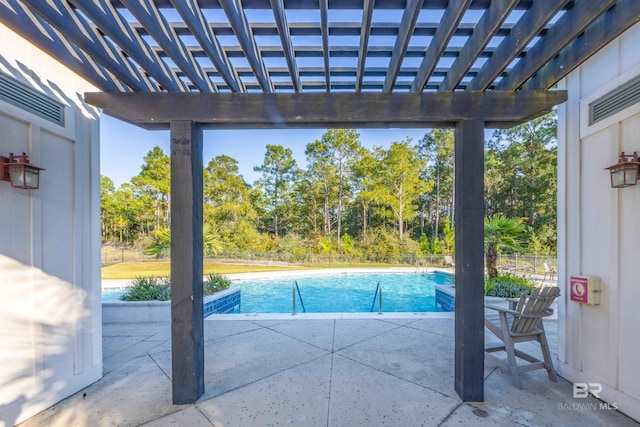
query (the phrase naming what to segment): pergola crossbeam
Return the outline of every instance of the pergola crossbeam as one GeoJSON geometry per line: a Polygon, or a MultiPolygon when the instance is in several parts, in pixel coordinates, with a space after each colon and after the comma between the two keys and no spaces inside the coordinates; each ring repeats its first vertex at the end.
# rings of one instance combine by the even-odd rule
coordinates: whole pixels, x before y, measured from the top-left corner
{"type": "Polygon", "coordinates": [[[457,121],[482,119],[488,127],[509,127],[527,120],[550,110],[553,106],[566,100],[566,91],[493,91],[487,92],[421,93],[325,93],[285,94],[224,94],[168,93],[159,95],[148,93],[129,94],[99,93],[85,94],[88,102],[103,109],[105,113],[143,127],[154,129],[166,129],[172,120],[191,120],[210,129],[258,129],[294,127],[307,128],[362,127],[368,128],[399,127],[453,127],[457,121]]]}
{"type": "Polygon", "coordinates": [[[235,34],[241,46],[243,53],[250,65],[260,86],[265,93],[273,93],[273,86],[267,72],[259,50],[246,16],[243,7],[241,0],[220,0],[220,4],[223,8],[227,16],[235,34]]]}
{"type": "Polygon", "coordinates": [[[590,57],[602,46],[607,44],[613,40],[634,24],[640,21],[640,0],[620,0],[615,6],[602,15],[590,26],[584,32],[580,37],[564,48],[561,52],[538,71],[535,76],[523,85],[524,90],[548,89],[590,57]]]}
{"type": "Polygon", "coordinates": [[[294,89],[297,92],[301,92],[302,88],[293,46],[285,13],[283,0],[270,0],[273,10],[284,53],[294,89]]]}
{"type": "Polygon", "coordinates": [[[464,77],[466,72],[470,69],[480,53],[484,49],[500,26],[520,0],[494,0],[480,19],[472,36],[468,39],[451,69],[439,87],[441,91],[451,91],[455,90],[464,77]]]}
{"type": "Polygon", "coordinates": [[[328,20],[328,0],[319,0],[320,14],[320,20],[322,43],[322,55],[324,63],[326,92],[330,92],[331,88],[330,63],[329,58],[329,42],[328,35],[329,37],[328,20]]]}
{"type": "Polygon", "coordinates": [[[199,64],[190,57],[190,53],[180,38],[173,33],[166,20],[154,4],[152,0],[121,0],[138,19],[142,25],[146,27],[158,43],[177,65],[190,79],[193,84],[202,92],[216,92],[217,90],[209,78],[202,70],[199,64]]]}
{"type": "Polygon", "coordinates": [[[361,92],[363,81],[365,74],[365,67],[367,54],[369,43],[369,38],[371,31],[373,13],[375,0],[364,0],[362,22],[359,35],[360,37],[360,41],[358,53],[358,62],[356,74],[356,81],[355,88],[356,92],[361,92]]]}
{"type": "Polygon", "coordinates": [[[73,4],[96,23],[106,35],[117,42],[119,46],[143,68],[147,70],[160,85],[171,91],[181,91],[186,89],[186,85],[181,82],[158,55],[128,24],[119,12],[110,4],[99,3],[95,0],[70,0],[73,4]]]}
{"type": "Polygon", "coordinates": [[[485,63],[476,77],[466,86],[466,90],[484,90],[488,88],[500,74],[511,62],[544,27],[547,22],[571,0],[538,0],[513,27],[510,34],[503,40],[490,58],[485,63]]]}
{"type": "Polygon", "coordinates": [[[112,92],[129,92],[130,88],[121,82],[118,78],[95,61],[82,50],[67,41],[65,37],[58,31],[16,0],[0,0],[0,21],[32,43],[37,45],[50,55],[69,65],[81,76],[102,90],[112,92]]]}
{"type": "Polygon", "coordinates": [[[139,72],[124,56],[121,51],[117,50],[114,46],[97,33],[96,28],[77,16],[68,3],[58,0],[30,0],[25,4],[39,15],[58,31],[70,39],[93,58],[133,89],[142,92],[155,91],[159,89],[139,72]]]}
{"type": "MultiPolygon", "coordinates": [[[[216,68],[218,72],[232,92],[246,92],[240,81],[236,71],[231,64],[227,55],[217,38],[215,33],[207,21],[202,11],[197,5],[197,0],[172,0],[173,5],[185,21],[185,26],[189,32],[183,35],[192,35],[197,39],[206,55],[211,61],[216,68]]],[[[176,31],[174,25],[169,24],[174,32],[179,35],[176,31]]]]}
{"type": "Polygon", "coordinates": [[[407,0],[405,8],[392,53],[383,89],[384,92],[391,92],[396,82],[400,68],[406,53],[410,39],[413,33],[419,14],[419,12],[425,0],[407,0]]]}
{"type": "Polygon", "coordinates": [[[545,64],[558,54],[567,44],[581,33],[599,16],[616,3],[616,0],[601,0],[597,1],[578,1],[571,10],[567,11],[548,31],[545,37],[540,40],[528,51],[526,56],[519,61],[495,87],[499,90],[516,90],[545,64]]]}
{"type": "Polygon", "coordinates": [[[463,0],[456,2],[451,2],[443,15],[440,26],[429,46],[420,66],[411,88],[412,92],[419,92],[423,90],[432,74],[438,62],[445,50],[451,38],[454,34],[463,15],[469,6],[472,0],[463,0]]]}

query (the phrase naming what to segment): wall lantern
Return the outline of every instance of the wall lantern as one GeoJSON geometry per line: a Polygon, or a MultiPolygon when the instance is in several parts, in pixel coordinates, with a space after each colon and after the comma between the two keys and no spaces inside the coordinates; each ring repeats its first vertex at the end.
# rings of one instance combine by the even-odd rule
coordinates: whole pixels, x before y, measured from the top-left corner
{"type": "Polygon", "coordinates": [[[639,170],[640,163],[637,152],[634,152],[633,155],[627,155],[623,152],[622,152],[617,163],[605,169],[610,169],[611,179],[611,184],[612,188],[621,188],[636,185],[638,180],[640,177],[640,168],[639,170]]]}
{"type": "Polygon", "coordinates": [[[0,157],[0,179],[4,181],[9,181],[13,187],[25,189],[39,189],[39,175],[40,171],[45,169],[32,165],[29,161],[28,157],[25,152],[19,156],[15,156],[11,152],[8,158],[4,157],[0,157]]]}

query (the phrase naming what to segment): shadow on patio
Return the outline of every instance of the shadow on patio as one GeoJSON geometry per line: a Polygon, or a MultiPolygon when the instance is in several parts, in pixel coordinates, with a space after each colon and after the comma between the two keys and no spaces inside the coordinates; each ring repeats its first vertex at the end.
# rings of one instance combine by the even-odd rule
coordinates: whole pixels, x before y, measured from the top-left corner
{"type": "MultiPolygon", "coordinates": [[[[485,403],[462,403],[453,390],[453,318],[421,318],[395,319],[385,315],[367,319],[310,320],[300,316],[294,320],[205,320],[206,394],[194,405],[171,405],[170,323],[124,324],[105,324],[103,333],[104,379],[25,422],[22,426],[120,425],[259,426],[263,425],[340,426],[384,425],[389,426],[510,425],[637,425],[632,420],[615,411],[602,409],[595,398],[572,399],[572,385],[561,378],[557,384],[549,381],[544,369],[522,374],[523,390],[514,388],[507,372],[486,364],[485,403]]],[[[556,349],[556,322],[546,321],[551,348],[556,349]]]]}

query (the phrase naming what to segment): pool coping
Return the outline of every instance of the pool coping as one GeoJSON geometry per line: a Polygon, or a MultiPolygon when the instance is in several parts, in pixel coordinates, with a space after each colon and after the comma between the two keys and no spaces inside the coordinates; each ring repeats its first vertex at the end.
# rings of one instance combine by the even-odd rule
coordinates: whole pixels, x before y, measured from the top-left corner
{"type": "Polygon", "coordinates": [[[383,312],[382,314],[365,312],[344,312],[340,313],[298,313],[294,315],[291,313],[256,313],[222,314],[212,314],[204,319],[213,321],[224,320],[323,320],[345,320],[349,319],[353,320],[357,319],[364,320],[376,320],[427,319],[447,319],[456,317],[454,312],[383,312]]]}

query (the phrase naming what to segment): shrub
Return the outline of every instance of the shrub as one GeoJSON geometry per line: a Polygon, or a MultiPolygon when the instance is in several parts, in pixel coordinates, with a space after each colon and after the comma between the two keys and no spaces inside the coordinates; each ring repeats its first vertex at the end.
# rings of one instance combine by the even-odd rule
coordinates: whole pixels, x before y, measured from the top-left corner
{"type": "Polygon", "coordinates": [[[509,273],[505,273],[494,278],[485,280],[485,296],[491,296],[507,298],[519,297],[522,292],[533,289],[535,285],[531,280],[525,277],[519,276],[509,273]]]}
{"type": "Polygon", "coordinates": [[[147,301],[154,300],[165,301],[170,300],[170,294],[169,277],[137,277],[128,284],[125,294],[121,295],[121,300],[128,301],[147,301]]]}
{"type": "Polygon", "coordinates": [[[224,276],[219,274],[214,273],[208,275],[204,283],[204,295],[211,295],[219,291],[229,288],[231,284],[230,280],[224,276]]]}

